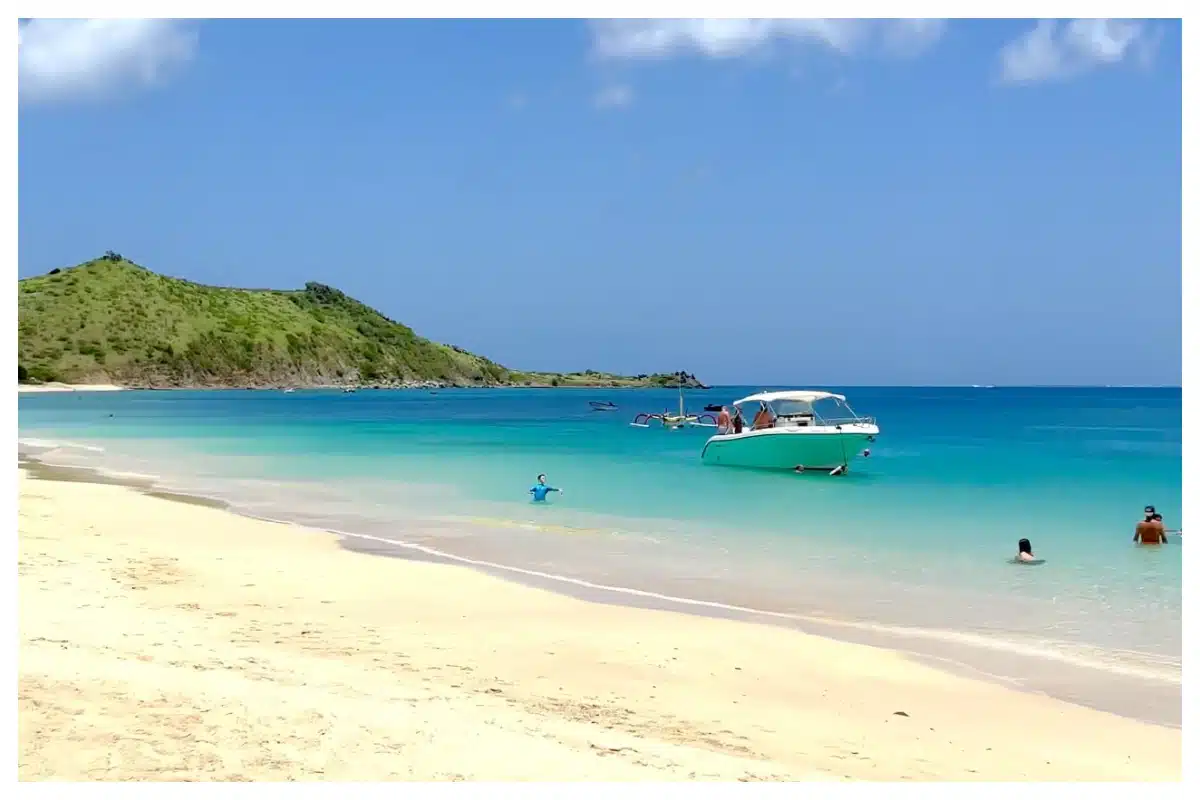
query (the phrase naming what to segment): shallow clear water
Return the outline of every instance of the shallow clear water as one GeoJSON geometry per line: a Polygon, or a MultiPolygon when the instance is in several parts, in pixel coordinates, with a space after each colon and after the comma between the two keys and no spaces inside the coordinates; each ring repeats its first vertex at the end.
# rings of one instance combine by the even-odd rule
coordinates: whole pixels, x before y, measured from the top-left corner
{"type": "MultiPolygon", "coordinates": [[[[75,393],[20,396],[19,427],[24,449],[47,461],[153,474],[163,486],[220,497],[244,511],[419,544],[440,552],[589,582],[885,629],[918,629],[931,639],[959,637],[982,647],[1038,654],[1171,683],[1180,680],[1182,545],[1146,549],[1130,544],[1143,505],[1155,503],[1170,528],[1181,528],[1181,395],[1179,389],[861,388],[846,391],[857,411],[878,417],[883,434],[850,475],[841,478],[704,466],[698,457],[709,430],[636,429],[628,426],[635,413],[677,406],[675,391],[587,390],[296,391],[75,393]],[[539,471],[567,491],[543,507],[530,504],[526,491],[539,471]],[[1020,537],[1029,537],[1044,565],[1031,567],[1008,563],[1020,537]],[[590,399],[614,400],[617,412],[590,411],[590,399]],[[97,448],[50,448],[65,441],[97,448]]],[[[689,407],[730,400],[765,387],[734,387],[690,394],[689,407]]]]}

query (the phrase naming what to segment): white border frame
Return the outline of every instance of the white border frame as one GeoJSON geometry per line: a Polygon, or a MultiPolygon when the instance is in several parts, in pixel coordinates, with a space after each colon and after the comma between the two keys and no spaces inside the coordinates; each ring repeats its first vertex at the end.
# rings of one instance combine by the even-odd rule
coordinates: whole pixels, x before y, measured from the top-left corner
{"type": "MultiPolygon", "coordinates": [[[[954,17],[969,9],[982,16],[1010,18],[1062,17],[1183,17],[1184,128],[1183,169],[1185,187],[1194,185],[1195,163],[1185,142],[1195,141],[1196,129],[1186,97],[1194,64],[1195,28],[1187,22],[1183,2],[1123,3],[1114,0],[986,3],[922,2],[886,3],[881,0],[851,0],[802,3],[744,0],[736,4],[720,4],[706,0],[612,0],[572,4],[570,17],[626,17],[737,16],[819,16],[822,10],[835,17],[896,16],[954,17]]],[[[498,2],[485,0],[445,0],[436,4],[371,0],[343,0],[335,4],[308,2],[278,3],[219,0],[182,0],[169,6],[144,0],[116,0],[102,4],[49,0],[37,3],[17,2],[19,17],[133,17],[148,16],[245,18],[250,17],[495,17],[560,16],[568,10],[548,0],[498,2]]],[[[936,796],[1006,797],[1012,790],[1000,784],[936,785],[815,784],[799,791],[820,796],[860,796],[886,791],[897,798],[936,796]]],[[[253,784],[223,786],[217,789],[152,786],[97,786],[22,784],[17,791],[27,796],[108,796],[140,794],[159,796],[218,790],[225,797],[257,796],[278,790],[253,784]]],[[[559,797],[568,792],[584,797],[604,797],[613,790],[585,783],[564,787],[546,783],[513,787],[484,784],[445,785],[416,785],[400,790],[424,797],[518,793],[526,797],[559,797]]],[[[630,796],[651,798],[712,792],[777,797],[797,790],[781,785],[750,784],[715,787],[669,785],[637,785],[619,791],[630,796]]],[[[1198,230],[1192,192],[1183,192],[1183,339],[1196,338],[1186,310],[1200,308],[1197,302],[1194,259],[1188,233],[1198,230]]],[[[1186,689],[1189,660],[1185,658],[1184,725],[1184,784],[1195,781],[1195,693],[1186,689]]],[[[1192,595],[1185,577],[1192,575],[1197,556],[1184,548],[1184,652],[1197,652],[1192,595]]],[[[1195,428],[1184,426],[1183,490],[1185,513],[1196,484],[1195,428]]],[[[5,641],[13,648],[8,662],[15,687],[16,628],[15,575],[9,572],[15,583],[4,594],[6,618],[14,628],[5,641]]],[[[0,307],[9,354],[16,354],[15,286],[8,281],[10,300],[0,307]]],[[[1148,789],[1135,785],[1093,785],[1085,789],[1092,798],[1140,795],[1148,789]]],[[[297,797],[331,796],[343,790],[335,786],[307,784],[280,790],[297,797]]],[[[13,117],[5,130],[16,140],[17,86],[14,74],[5,86],[6,105],[13,117]]],[[[17,205],[14,199],[6,228],[14,272],[17,264],[17,205]]],[[[1069,790],[1046,784],[1023,785],[1019,791],[1032,798],[1050,798],[1069,790]]],[[[6,408],[15,451],[17,401],[12,394],[6,408]]],[[[365,783],[352,790],[366,797],[384,796],[387,789],[365,783]]],[[[1183,393],[1184,419],[1196,419],[1195,395],[1183,393]]],[[[15,37],[3,48],[7,64],[16,65],[15,37]]],[[[15,717],[5,733],[9,753],[15,753],[15,717]]],[[[1150,792],[1182,795],[1182,786],[1158,786],[1150,792]]],[[[14,493],[5,499],[10,522],[16,513],[14,493]]],[[[1195,360],[1185,349],[1183,373],[1189,375],[1195,360]]],[[[16,563],[16,535],[10,537],[11,571],[16,563]]],[[[15,452],[9,467],[12,487],[16,480],[15,452]]],[[[16,766],[11,761],[7,770],[15,782],[16,766]]],[[[10,155],[7,169],[16,170],[16,159],[10,155]]],[[[15,174],[8,184],[16,191],[15,174]]],[[[988,76],[980,75],[982,88],[988,76]]]]}

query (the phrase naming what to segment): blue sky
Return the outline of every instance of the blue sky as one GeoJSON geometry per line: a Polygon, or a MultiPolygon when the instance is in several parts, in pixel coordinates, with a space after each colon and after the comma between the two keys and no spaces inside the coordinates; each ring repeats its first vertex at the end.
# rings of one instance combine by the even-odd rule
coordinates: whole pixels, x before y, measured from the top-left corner
{"type": "Polygon", "coordinates": [[[26,277],[115,250],[154,270],[207,283],[287,289],[315,279],[338,287],[434,339],[454,343],[520,369],[690,370],[709,382],[808,384],[1179,384],[1181,372],[1181,72],[1178,22],[1027,21],[369,21],[35,22],[22,23],[19,51],[19,274],[26,277]]]}

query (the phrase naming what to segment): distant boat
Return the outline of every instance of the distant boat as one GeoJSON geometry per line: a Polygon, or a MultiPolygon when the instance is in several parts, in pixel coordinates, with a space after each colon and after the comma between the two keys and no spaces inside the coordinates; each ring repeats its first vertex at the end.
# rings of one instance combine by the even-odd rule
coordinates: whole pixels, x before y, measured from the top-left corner
{"type": "Polygon", "coordinates": [[[679,409],[678,414],[673,414],[666,410],[662,413],[639,413],[631,423],[631,427],[647,428],[653,425],[659,425],[669,430],[677,430],[688,427],[717,427],[716,420],[711,414],[697,415],[686,411],[684,402],[683,383],[681,379],[677,387],[679,394],[679,409]]]}
{"type": "Polygon", "coordinates": [[[348,386],[343,388],[343,393],[355,393],[357,388],[348,386]]]}
{"type": "Polygon", "coordinates": [[[615,410],[619,407],[610,401],[589,401],[589,404],[592,409],[596,411],[610,411],[615,410]]]}
{"type": "Polygon", "coordinates": [[[289,387],[283,389],[283,393],[293,393],[296,389],[289,387]]]}

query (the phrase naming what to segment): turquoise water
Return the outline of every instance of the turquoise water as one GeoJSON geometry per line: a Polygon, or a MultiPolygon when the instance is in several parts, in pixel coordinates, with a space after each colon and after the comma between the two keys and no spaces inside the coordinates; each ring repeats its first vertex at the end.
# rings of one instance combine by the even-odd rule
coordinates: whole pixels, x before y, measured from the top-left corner
{"type": "MultiPolygon", "coordinates": [[[[22,448],[48,461],[153,475],[164,487],[221,497],[246,512],[415,544],[450,555],[593,583],[888,630],[919,630],[932,640],[958,636],[989,648],[1042,654],[1064,662],[1177,684],[1181,657],[1182,544],[1147,549],[1131,545],[1132,529],[1146,503],[1155,504],[1171,528],[1181,528],[1181,394],[1179,389],[865,388],[846,390],[856,411],[878,417],[882,432],[869,457],[844,478],[702,466],[698,454],[710,430],[636,429],[627,424],[637,412],[676,407],[673,390],[516,390],[225,392],[141,392],[22,395],[18,404],[22,448]],[[539,471],[566,491],[544,507],[528,503],[527,489],[539,471]],[[1008,563],[1020,537],[1029,537],[1044,565],[1029,568],[1008,563]],[[617,412],[590,411],[590,399],[614,400],[617,412]]],[[[690,394],[691,409],[773,387],[734,387],[690,394]]]]}

